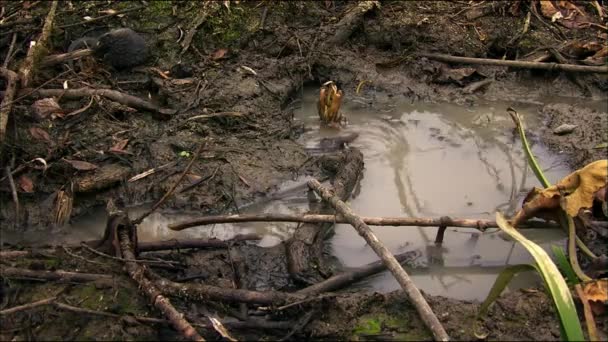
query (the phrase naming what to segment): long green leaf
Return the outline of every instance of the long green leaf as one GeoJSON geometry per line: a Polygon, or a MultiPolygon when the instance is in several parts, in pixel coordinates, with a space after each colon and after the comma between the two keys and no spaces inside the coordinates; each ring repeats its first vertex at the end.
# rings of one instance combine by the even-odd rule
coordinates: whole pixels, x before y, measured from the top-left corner
{"type": "Polygon", "coordinates": [[[541,274],[546,286],[550,293],[558,313],[560,320],[566,339],[570,341],[583,341],[584,337],[575,306],[569,289],[564,279],[558,269],[544,249],[538,245],[524,237],[520,232],[510,225],[506,219],[501,213],[496,212],[496,221],[501,230],[508,234],[524,246],[536,261],[536,265],[541,274]]]}
{"type": "Polygon", "coordinates": [[[558,266],[566,277],[567,283],[573,285],[581,283],[576,274],[564,252],[563,248],[555,245],[552,245],[551,247],[556,260],[558,266]]]}

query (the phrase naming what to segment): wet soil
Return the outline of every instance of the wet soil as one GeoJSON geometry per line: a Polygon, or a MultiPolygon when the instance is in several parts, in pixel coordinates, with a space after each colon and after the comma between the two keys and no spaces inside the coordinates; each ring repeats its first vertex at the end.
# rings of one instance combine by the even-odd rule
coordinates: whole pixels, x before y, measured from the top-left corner
{"type": "MultiPolygon", "coordinates": [[[[335,0],[327,9],[322,2],[284,2],[268,8],[263,29],[257,26],[266,5],[246,2],[219,9],[200,26],[189,50],[180,57],[180,28],[188,28],[202,10],[198,2],[149,2],[143,10],[91,24],[55,29],[52,52],[63,52],[70,42],[90,29],[127,26],[143,33],[153,48],[149,65],[165,71],[180,63],[193,69],[193,76],[185,79],[164,79],[156,72],[103,72],[100,65],[76,74],[69,72],[57,78],[64,65],[41,71],[34,83],[60,89],[66,81],[72,88],[89,84],[118,89],[178,110],[169,120],[144,112],[135,112],[98,97],[88,109],[73,117],[38,120],[31,112],[32,99],[25,98],[13,108],[9,142],[3,145],[2,164],[14,168],[36,158],[44,158],[50,166],[45,172],[29,167],[14,177],[31,179],[34,192],[19,191],[21,214],[17,221],[8,181],[0,184],[0,230],[67,233],[64,226],[51,228],[53,202],[58,190],[74,187],[73,220],[112,198],[130,206],[156,201],[172,186],[189,160],[179,155],[192,155],[203,140],[206,146],[191,171],[190,181],[208,177],[205,183],[171,197],[160,210],[194,210],[204,214],[231,212],[276,190],[281,183],[303,176],[320,176],[325,173],[319,160],[296,141],[304,129],[292,120],[299,89],[307,82],[318,85],[329,79],[336,80],[349,98],[363,80],[360,95],[376,103],[402,100],[470,105],[482,100],[533,104],[541,96],[555,96],[556,102],[540,110],[548,129],[530,132],[532,141],[543,141],[554,151],[566,154],[573,168],[606,156],[608,148],[597,146],[606,142],[607,109],[601,105],[608,96],[605,76],[581,75],[578,79],[589,87],[587,94],[562,73],[545,73],[481,66],[474,69],[495,81],[479,92],[467,93],[459,82],[441,81],[445,68],[458,68],[414,56],[421,51],[490,58],[522,56],[542,45],[557,46],[561,39],[546,25],[534,20],[527,35],[515,46],[505,44],[522,30],[525,14],[513,15],[502,7],[474,19],[464,17],[472,8],[464,2],[383,2],[381,8],[365,16],[361,26],[342,47],[318,43],[331,34],[336,23],[354,4],[335,0]],[[62,159],[88,161],[99,168],[89,171],[76,170],[62,159]],[[551,130],[563,123],[579,125],[571,135],[557,137],[551,130]],[[144,171],[170,163],[176,163],[155,174],[133,182],[126,180],[144,171]],[[200,114],[237,112],[241,115],[191,119],[200,114]],[[124,152],[110,151],[119,141],[129,139],[124,152]],[[112,174],[89,189],[89,178],[112,174]],[[580,104],[594,101],[601,104],[591,109],[580,104]],[[220,59],[218,49],[229,49],[220,59]]],[[[118,313],[123,319],[112,319],[41,308],[2,319],[1,339],[82,340],[179,339],[171,328],[140,324],[128,318],[130,314],[158,317],[117,262],[77,251],[88,262],[60,250],[52,255],[13,260],[16,267],[104,272],[117,276],[114,285],[41,283],[6,279],[1,287],[2,309],[53,296],[75,306],[118,313]]],[[[313,309],[314,316],[295,336],[316,339],[379,339],[386,340],[425,339],[431,337],[401,291],[390,293],[344,293],[311,306],[293,308],[271,318],[278,320],[303,317],[313,309]]],[[[493,305],[484,324],[492,340],[558,340],[561,334],[549,300],[541,290],[509,292],[493,305]]],[[[290,290],[298,286],[289,280],[283,244],[270,248],[243,245],[237,248],[248,261],[248,288],[290,290]]],[[[230,287],[234,276],[226,250],[171,253],[160,257],[177,260],[187,267],[171,277],[205,273],[204,283],[230,287]]],[[[479,304],[427,295],[427,299],[454,340],[474,338],[470,324],[479,304]]],[[[58,26],[82,21],[82,12],[95,16],[102,10],[129,8],[136,3],[75,2],[58,10],[58,26]]],[[[18,32],[19,50],[10,67],[15,67],[25,54],[26,40],[45,16],[50,3],[40,2],[27,11],[36,19],[29,29],[18,32]]],[[[194,322],[201,321],[206,310],[231,311],[229,305],[177,301],[176,306],[194,322]]],[[[233,331],[241,339],[275,339],[285,336],[287,331],[253,329],[233,331]]],[[[596,30],[562,30],[569,39],[596,40],[596,30]]],[[[60,102],[65,113],[86,106],[89,99],[60,102]]],[[[221,338],[210,328],[203,334],[210,339],[221,338]]],[[[8,12],[20,10],[20,3],[8,3],[8,12]]],[[[10,41],[2,34],[3,51],[10,41]]]]}

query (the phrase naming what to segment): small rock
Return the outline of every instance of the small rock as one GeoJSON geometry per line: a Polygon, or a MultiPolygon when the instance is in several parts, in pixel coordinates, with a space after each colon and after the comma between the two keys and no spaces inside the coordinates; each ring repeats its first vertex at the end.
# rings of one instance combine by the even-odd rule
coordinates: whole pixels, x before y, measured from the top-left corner
{"type": "Polygon", "coordinates": [[[578,128],[578,125],[567,124],[563,124],[553,130],[553,133],[559,135],[563,135],[572,133],[577,126],[578,128]]]}

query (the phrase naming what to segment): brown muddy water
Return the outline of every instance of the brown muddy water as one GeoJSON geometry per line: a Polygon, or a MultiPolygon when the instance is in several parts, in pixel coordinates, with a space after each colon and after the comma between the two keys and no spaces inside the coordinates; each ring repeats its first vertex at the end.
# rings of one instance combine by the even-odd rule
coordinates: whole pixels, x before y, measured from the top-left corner
{"type": "MultiPolygon", "coordinates": [[[[462,218],[493,219],[497,210],[511,214],[519,207],[527,191],[539,184],[526,162],[518,137],[514,135],[513,124],[506,112],[508,106],[514,107],[523,115],[528,131],[543,124],[538,118],[539,103],[477,103],[471,106],[413,103],[391,99],[379,93],[370,100],[354,95],[347,96],[342,110],[350,123],[340,131],[320,127],[315,106],[317,88],[304,88],[294,119],[305,124],[306,130],[299,142],[308,147],[317,147],[320,139],[356,131],[360,135],[351,145],[362,150],[365,157],[364,175],[349,204],[356,213],[366,216],[438,217],[446,215],[462,218]]],[[[467,300],[483,300],[503,266],[533,261],[526,250],[494,229],[484,233],[464,228],[447,228],[443,246],[437,248],[433,242],[437,228],[421,227],[371,227],[379,238],[394,254],[417,249],[423,253],[415,268],[407,268],[417,286],[429,294],[467,300]]],[[[258,244],[267,248],[289,238],[297,225],[288,223],[266,223],[220,224],[175,232],[166,228],[168,224],[198,216],[194,214],[153,213],[139,227],[140,241],[163,240],[175,238],[211,237],[226,239],[242,233],[259,233],[265,237],[258,244]]],[[[94,210],[72,222],[70,226],[47,235],[3,232],[0,243],[75,243],[101,237],[105,223],[104,210],[94,210]]],[[[329,242],[330,251],[337,261],[346,267],[356,267],[379,259],[350,225],[338,224],[329,242]]],[[[253,213],[306,213],[309,209],[306,189],[290,192],[280,200],[249,206],[241,211],[253,213]]],[[[555,182],[570,172],[561,156],[552,154],[536,142],[532,148],[550,181],[555,182]]],[[[550,251],[550,245],[564,245],[565,235],[559,230],[532,229],[521,232],[550,251]]],[[[399,286],[388,271],[361,282],[358,286],[384,292],[396,290],[399,286]]],[[[510,285],[509,290],[538,285],[540,280],[533,274],[519,275],[510,285]]],[[[306,180],[302,178],[282,185],[287,189],[306,180]]],[[[137,207],[131,213],[134,218],[145,209],[137,207]]]]}

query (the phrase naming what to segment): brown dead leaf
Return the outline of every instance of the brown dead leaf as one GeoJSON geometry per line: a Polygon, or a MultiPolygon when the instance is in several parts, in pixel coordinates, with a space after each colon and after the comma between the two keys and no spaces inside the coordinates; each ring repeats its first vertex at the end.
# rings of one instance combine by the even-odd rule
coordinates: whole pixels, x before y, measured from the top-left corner
{"type": "Polygon", "coordinates": [[[599,279],[587,283],[583,285],[583,292],[590,305],[594,315],[601,315],[605,313],[606,309],[605,303],[608,301],[608,279],[599,279]]]}
{"type": "Polygon", "coordinates": [[[21,175],[17,181],[19,185],[19,186],[23,191],[27,193],[31,193],[34,192],[34,187],[33,183],[31,179],[25,175],[21,175]]]}
{"type": "Polygon", "coordinates": [[[129,139],[120,139],[122,140],[118,140],[109,150],[111,152],[120,153],[124,153],[128,154],[129,153],[124,150],[125,149],[129,141],[129,139]]]}
{"type": "Polygon", "coordinates": [[[572,1],[563,0],[557,1],[539,0],[542,14],[547,18],[551,19],[552,22],[557,22],[561,25],[568,28],[582,28],[588,26],[588,23],[592,21],[582,9],[574,4],[572,1]]]}
{"type": "Polygon", "coordinates": [[[597,191],[606,186],[608,182],[608,160],[598,160],[587,165],[581,169],[575,171],[561,180],[556,185],[543,189],[533,188],[524,201],[522,208],[513,218],[513,227],[534,216],[539,217],[545,216],[545,218],[560,207],[560,199],[563,193],[565,196],[565,210],[567,214],[573,217],[577,216],[580,210],[584,208],[591,208],[597,191]]]}
{"type": "Polygon", "coordinates": [[[31,127],[29,130],[30,134],[34,139],[44,141],[50,143],[52,143],[52,141],[49,134],[43,129],[38,127],[31,127]]]}
{"type": "Polygon", "coordinates": [[[42,120],[46,119],[50,115],[64,115],[61,108],[54,98],[46,98],[44,99],[38,100],[33,103],[31,107],[37,120],[42,120]]]}
{"type": "Polygon", "coordinates": [[[225,58],[226,54],[228,53],[228,49],[222,48],[223,49],[219,49],[212,54],[212,57],[211,55],[212,60],[219,60],[225,58]]]}
{"type": "Polygon", "coordinates": [[[58,191],[55,199],[54,208],[52,214],[52,222],[57,225],[62,226],[68,221],[71,216],[72,211],[73,207],[73,193],[71,189],[61,190],[58,191]]]}
{"type": "Polygon", "coordinates": [[[186,177],[190,183],[193,183],[200,180],[202,177],[198,175],[192,173],[188,173],[187,172],[186,177]]]}
{"type": "Polygon", "coordinates": [[[63,160],[69,164],[74,168],[81,171],[86,171],[93,170],[98,168],[97,165],[84,161],[75,160],[71,160],[63,158],[63,160]]]}

